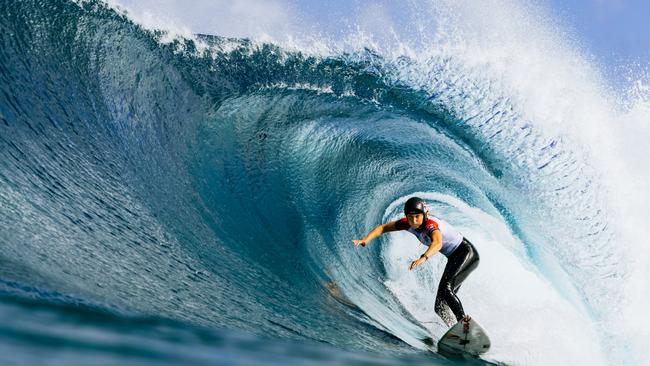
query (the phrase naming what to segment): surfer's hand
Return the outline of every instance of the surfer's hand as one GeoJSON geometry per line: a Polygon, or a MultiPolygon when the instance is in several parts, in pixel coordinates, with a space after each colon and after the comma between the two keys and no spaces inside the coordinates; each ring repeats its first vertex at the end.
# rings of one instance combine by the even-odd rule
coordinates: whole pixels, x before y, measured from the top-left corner
{"type": "Polygon", "coordinates": [[[366,242],[362,240],[352,240],[353,244],[356,246],[362,245],[360,246],[364,247],[366,246],[366,242]]]}
{"type": "Polygon", "coordinates": [[[409,270],[412,270],[416,268],[425,262],[426,262],[427,259],[425,257],[421,257],[416,260],[412,262],[409,268],[409,270]]]}

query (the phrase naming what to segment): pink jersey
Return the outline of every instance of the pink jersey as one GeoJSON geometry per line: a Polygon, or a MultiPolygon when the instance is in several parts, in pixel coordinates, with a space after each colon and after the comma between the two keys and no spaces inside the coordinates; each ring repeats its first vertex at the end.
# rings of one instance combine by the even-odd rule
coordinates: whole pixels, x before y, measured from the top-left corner
{"type": "Polygon", "coordinates": [[[397,221],[395,226],[397,230],[406,230],[415,235],[422,244],[426,246],[430,246],[432,233],[436,230],[440,230],[442,237],[442,247],[439,251],[446,256],[450,256],[463,240],[463,236],[452,226],[448,223],[435,217],[429,216],[426,222],[423,230],[419,232],[411,228],[406,217],[403,218],[397,221]]]}

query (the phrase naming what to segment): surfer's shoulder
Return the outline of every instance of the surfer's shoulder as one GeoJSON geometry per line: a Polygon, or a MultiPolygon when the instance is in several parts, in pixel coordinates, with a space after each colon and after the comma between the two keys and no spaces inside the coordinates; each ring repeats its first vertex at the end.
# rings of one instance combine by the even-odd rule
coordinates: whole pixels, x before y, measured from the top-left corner
{"type": "Polygon", "coordinates": [[[410,226],[406,217],[405,217],[398,220],[394,221],[395,226],[395,230],[405,230],[409,228],[410,228],[410,226]]]}
{"type": "Polygon", "coordinates": [[[433,219],[429,218],[428,217],[425,227],[427,231],[439,230],[439,225],[437,221],[433,219]]]}

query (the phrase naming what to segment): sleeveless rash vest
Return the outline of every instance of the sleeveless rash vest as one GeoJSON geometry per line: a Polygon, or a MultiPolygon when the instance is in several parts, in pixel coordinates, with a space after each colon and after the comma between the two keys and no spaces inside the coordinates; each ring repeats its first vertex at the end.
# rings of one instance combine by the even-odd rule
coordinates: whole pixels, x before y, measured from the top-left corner
{"type": "Polygon", "coordinates": [[[463,235],[450,224],[445,221],[429,215],[423,231],[419,232],[411,228],[406,217],[401,219],[396,222],[396,230],[406,230],[416,236],[421,243],[426,246],[430,246],[431,242],[431,233],[436,230],[440,230],[442,237],[442,247],[439,251],[447,257],[453,253],[463,240],[463,235]]]}

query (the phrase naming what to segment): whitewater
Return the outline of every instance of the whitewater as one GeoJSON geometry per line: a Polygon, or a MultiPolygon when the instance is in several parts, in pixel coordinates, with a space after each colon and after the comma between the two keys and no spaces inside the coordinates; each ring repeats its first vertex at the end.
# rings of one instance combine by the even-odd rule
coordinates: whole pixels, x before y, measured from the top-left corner
{"type": "Polygon", "coordinates": [[[2,364],[302,364],[463,364],[435,354],[425,338],[439,338],[447,328],[432,310],[445,259],[438,255],[413,272],[407,266],[424,251],[414,238],[402,232],[384,236],[364,249],[351,244],[379,223],[399,218],[404,201],[415,194],[426,199],[433,214],[455,225],[480,251],[481,264],[459,291],[464,307],[489,332],[493,347],[480,362],[519,365],[641,365],[649,363],[650,321],[643,318],[650,301],[647,213],[650,157],[645,141],[650,137],[648,75],[639,74],[625,91],[609,87],[598,66],[544,9],[525,3],[494,0],[476,4],[442,1],[406,3],[410,27],[406,30],[379,16],[376,21],[386,34],[356,24],[334,38],[295,24],[279,33],[207,34],[171,26],[168,21],[123,11],[118,1],[0,1],[0,349],[2,364]]]}

